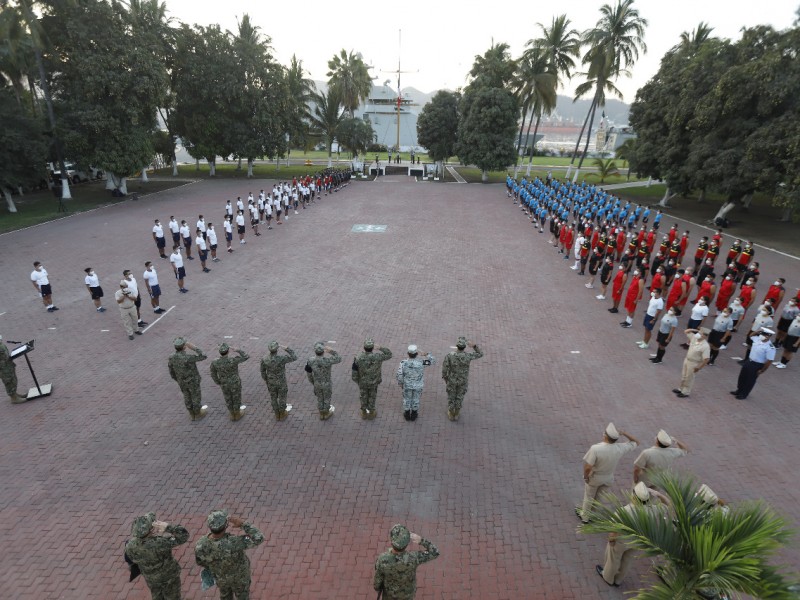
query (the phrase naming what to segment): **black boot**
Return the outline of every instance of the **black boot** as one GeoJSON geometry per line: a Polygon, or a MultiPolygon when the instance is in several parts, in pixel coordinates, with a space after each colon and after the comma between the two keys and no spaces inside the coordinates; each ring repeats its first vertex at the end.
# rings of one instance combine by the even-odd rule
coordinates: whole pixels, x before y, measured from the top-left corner
{"type": "Polygon", "coordinates": [[[406,421],[410,421],[411,419],[411,411],[409,410],[405,410],[403,414],[404,414],[404,418],[406,421]]]}
{"type": "Polygon", "coordinates": [[[418,415],[418,411],[414,410],[412,410],[410,414],[410,419],[411,421],[415,421],[416,420],[418,415]]]}

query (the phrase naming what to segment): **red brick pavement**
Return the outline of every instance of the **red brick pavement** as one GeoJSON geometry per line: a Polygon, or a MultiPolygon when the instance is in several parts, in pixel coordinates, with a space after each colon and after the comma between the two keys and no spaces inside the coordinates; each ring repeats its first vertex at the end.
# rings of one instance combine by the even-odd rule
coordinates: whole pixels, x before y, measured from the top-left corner
{"type": "MultiPolygon", "coordinates": [[[[609,419],[648,443],[662,426],[693,449],[681,463],[729,500],[764,498],[797,524],[800,492],[789,483],[799,449],[800,420],[796,408],[799,364],[766,373],[747,403],[730,400],[741,333],[714,368],[700,373],[691,400],[678,401],[670,391],[679,380],[682,351],[671,347],[662,366],[653,366],[633,342],[640,338],[640,314],[635,329],[624,331],[569,267],[511,204],[499,186],[415,184],[391,176],[374,183],[359,182],[255,238],[202,273],[197,260],[187,263],[189,295],[178,295],[168,262],[159,260],[149,232],[154,218],[179,217],[193,223],[199,213],[219,224],[225,198],[268,187],[268,182],[213,181],[195,184],[0,237],[0,330],[6,339],[37,339],[32,361],[41,380],[55,383],[54,396],[19,406],[0,401],[0,528],[5,542],[0,564],[3,599],[136,599],[149,598],[143,580],[129,585],[121,553],[133,517],[150,510],[190,528],[192,542],[178,549],[185,598],[215,598],[216,590],[202,592],[192,550],[210,510],[222,506],[250,519],[265,532],[268,541],[252,552],[254,598],[370,598],[373,558],[386,547],[389,527],[400,521],[438,544],[442,557],[419,570],[419,598],[617,598],[637,587],[644,560],[620,590],[606,587],[593,571],[604,550],[601,537],[578,535],[573,508],[582,495],[581,457],[609,419]],[[241,369],[247,413],[237,424],[228,421],[220,393],[202,362],[204,399],[212,409],[204,422],[191,423],[165,365],[174,335],[184,334],[213,357],[224,338],[253,356],[241,369]],[[474,364],[462,419],[454,425],[445,416],[446,397],[437,366],[429,371],[418,422],[404,422],[393,371],[411,341],[442,358],[459,334],[479,341],[487,356],[474,364]],[[305,357],[316,340],[335,340],[345,360],[333,369],[335,418],[321,423],[301,359],[289,367],[291,414],[286,422],[274,423],[257,363],[271,337],[289,344],[305,357]],[[145,259],[154,260],[162,281],[162,307],[176,307],[138,339],[127,341],[111,297],[123,268],[131,268],[139,281],[145,259]],[[377,421],[362,422],[348,365],[366,335],[393,349],[396,357],[385,366],[377,421]],[[35,259],[43,261],[51,274],[58,313],[46,314],[27,280],[35,259]],[[83,284],[83,267],[94,266],[107,293],[105,314],[95,314],[83,284]],[[355,223],[388,225],[386,233],[350,233],[355,223]]],[[[760,251],[764,283],[779,275],[798,280],[797,261],[760,251]]],[[[628,486],[634,454],[620,464],[617,486],[628,486]]],[[[797,543],[781,557],[789,564],[800,564],[797,543]]],[[[21,388],[31,382],[20,364],[21,388]]]]}

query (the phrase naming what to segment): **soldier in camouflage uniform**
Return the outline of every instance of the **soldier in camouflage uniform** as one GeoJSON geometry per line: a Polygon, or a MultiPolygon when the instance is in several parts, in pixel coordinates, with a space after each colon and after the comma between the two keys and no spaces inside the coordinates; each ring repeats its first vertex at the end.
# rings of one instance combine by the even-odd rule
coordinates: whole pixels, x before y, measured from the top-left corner
{"type": "Polygon", "coordinates": [[[251,580],[250,563],[245,550],[256,547],[265,540],[261,531],[251,524],[237,517],[231,516],[225,511],[214,511],[209,515],[207,522],[211,533],[199,540],[195,547],[196,563],[210,572],[219,588],[221,600],[249,600],[249,592],[251,580]],[[236,535],[226,532],[228,525],[243,529],[244,535],[236,535]]]}
{"type": "Polygon", "coordinates": [[[373,585],[376,591],[382,591],[384,600],[413,600],[416,592],[416,570],[419,565],[439,557],[439,551],[431,542],[408,530],[405,526],[399,524],[394,526],[390,532],[390,538],[392,547],[378,557],[375,564],[375,571],[373,585]],[[405,551],[410,541],[421,545],[425,551],[405,551]]]}
{"type": "Polygon", "coordinates": [[[331,369],[332,365],[340,363],[342,359],[336,351],[320,342],[314,345],[315,356],[309,358],[305,367],[309,382],[313,385],[315,394],[317,398],[318,408],[321,420],[327,420],[333,415],[335,408],[330,402],[332,392],[331,375],[331,369]],[[329,353],[328,357],[324,356],[325,351],[329,353]]]}
{"type": "Polygon", "coordinates": [[[456,344],[457,350],[448,354],[443,361],[442,372],[442,377],[445,381],[448,398],[448,418],[452,421],[458,420],[463,400],[468,388],[468,381],[470,362],[483,356],[482,352],[475,343],[469,342],[463,337],[459,337],[456,344]],[[473,352],[464,352],[468,345],[473,348],[473,352]]]}
{"type": "Polygon", "coordinates": [[[9,350],[2,341],[2,336],[0,336],[0,378],[4,385],[11,402],[16,404],[26,402],[26,396],[18,393],[17,388],[18,381],[16,374],[16,367],[10,356],[9,350]]]}
{"type": "Polygon", "coordinates": [[[134,520],[131,532],[132,538],[126,543],[125,552],[127,558],[138,566],[150,590],[153,600],[181,600],[181,567],[172,554],[172,548],[187,542],[189,538],[189,532],[183,526],[157,521],[154,513],[150,512],[134,520]]]}
{"type": "Polygon", "coordinates": [[[201,377],[197,368],[196,363],[207,358],[205,354],[182,337],[176,337],[174,341],[175,353],[169,357],[168,363],[170,375],[179,385],[184,397],[184,403],[193,421],[201,419],[207,414],[207,406],[201,406],[201,392],[200,385],[201,377]],[[191,355],[185,352],[186,349],[193,350],[195,354],[191,355]]]}
{"type": "Polygon", "coordinates": [[[372,420],[377,416],[375,404],[378,386],[382,381],[382,362],[392,358],[392,353],[388,348],[378,347],[379,354],[373,353],[374,347],[374,342],[371,338],[364,342],[364,351],[354,358],[352,369],[352,380],[358,384],[360,393],[361,414],[362,418],[372,420]]]}
{"type": "Polygon", "coordinates": [[[286,403],[288,388],[285,370],[286,364],[297,360],[297,355],[290,347],[282,346],[287,355],[279,355],[278,351],[281,347],[277,341],[273,340],[268,345],[269,355],[263,357],[261,361],[261,375],[267,385],[273,410],[278,421],[285,420],[292,409],[292,405],[286,403]]]}
{"type": "Polygon", "coordinates": [[[249,355],[240,349],[233,349],[239,355],[234,357],[229,355],[231,348],[226,342],[219,346],[221,357],[211,362],[210,371],[212,380],[221,387],[226,405],[229,411],[231,421],[237,421],[242,418],[246,406],[241,404],[241,380],[238,370],[238,365],[249,359],[249,355]]]}
{"type": "Polygon", "coordinates": [[[418,415],[420,398],[424,385],[424,368],[436,363],[436,359],[428,352],[423,360],[418,357],[419,352],[417,346],[412,344],[408,348],[408,359],[402,360],[396,373],[396,380],[403,390],[403,398],[404,418],[408,421],[416,420],[418,415]]]}

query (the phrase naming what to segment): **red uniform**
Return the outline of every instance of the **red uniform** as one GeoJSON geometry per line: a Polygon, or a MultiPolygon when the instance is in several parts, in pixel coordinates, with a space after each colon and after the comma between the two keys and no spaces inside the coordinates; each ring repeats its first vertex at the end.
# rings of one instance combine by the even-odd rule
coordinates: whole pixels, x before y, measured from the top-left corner
{"type": "Polygon", "coordinates": [[[681,237],[680,244],[680,258],[681,262],[688,246],[689,239],[687,235],[685,234],[681,237]]]}
{"type": "Polygon", "coordinates": [[[737,261],[737,266],[740,271],[748,266],[755,252],[754,248],[751,246],[744,248],[737,261]]]}
{"type": "Polygon", "coordinates": [[[620,230],[616,238],[616,243],[617,255],[618,261],[621,257],[622,251],[623,251],[626,237],[625,231],[620,230]]]}
{"type": "Polygon", "coordinates": [[[650,290],[660,289],[664,290],[663,289],[664,282],[664,278],[663,273],[656,272],[651,283],[650,290]]]}
{"type": "Polygon", "coordinates": [[[726,277],[722,282],[718,291],[716,306],[718,311],[721,311],[729,305],[729,302],[735,291],[736,285],[735,281],[726,277]]]}
{"type": "Polygon", "coordinates": [[[701,297],[707,297],[708,299],[707,304],[710,305],[713,299],[712,288],[714,285],[713,281],[711,282],[704,280],[700,286],[697,295],[695,299],[695,304],[701,297]]]}
{"type": "Polygon", "coordinates": [[[633,277],[629,286],[625,301],[625,309],[631,317],[635,311],[640,292],[639,285],[641,279],[638,275],[633,277]]]}
{"type": "Polygon", "coordinates": [[[565,235],[564,244],[567,254],[571,250],[574,237],[574,231],[572,228],[568,228],[565,235]]]}
{"type": "Polygon", "coordinates": [[[612,298],[615,304],[621,300],[625,282],[627,275],[623,269],[619,269],[616,274],[613,280],[612,287],[612,298]]]}
{"type": "Polygon", "coordinates": [[[566,235],[568,227],[564,224],[563,223],[560,227],[559,234],[558,236],[559,242],[562,248],[565,244],[566,235]]]}
{"type": "Polygon", "coordinates": [[[670,245],[674,242],[677,236],[677,230],[673,227],[669,230],[668,235],[668,240],[670,245]]]}
{"type": "Polygon", "coordinates": [[[740,291],[740,295],[742,299],[742,307],[748,308],[752,302],[755,296],[755,291],[754,286],[743,285],[740,291]]]}
{"type": "Polygon", "coordinates": [[[779,299],[784,288],[782,286],[774,285],[774,284],[769,287],[765,297],[765,302],[768,298],[773,300],[773,309],[776,310],[779,303],[779,299]]]}
{"type": "Polygon", "coordinates": [[[693,287],[692,281],[693,277],[689,274],[684,274],[681,279],[685,283],[686,287],[686,296],[676,304],[682,310],[685,306],[688,301],[688,298],[691,292],[691,288],[693,287]]]}
{"type": "Polygon", "coordinates": [[[719,245],[715,243],[710,244],[706,254],[706,259],[710,259],[713,265],[714,264],[719,254],[719,245]]]}
{"type": "Polygon", "coordinates": [[[719,247],[721,243],[722,238],[722,234],[718,232],[712,236],[712,241],[719,247]]]}
{"type": "Polygon", "coordinates": [[[655,232],[651,230],[647,235],[647,246],[650,253],[652,253],[654,247],[655,237],[655,232]]]}
{"type": "Polygon", "coordinates": [[[680,253],[680,244],[678,240],[674,240],[671,244],[669,251],[669,258],[677,261],[677,259],[680,253]]]}
{"type": "Polygon", "coordinates": [[[641,245],[643,240],[646,238],[646,233],[644,229],[643,229],[639,231],[637,238],[637,245],[641,245]]]}
{"type": "Polygon", "coordinates": [[[684,286],[684,282],[682,278],[674,280],[671,288],[670,289],[665,307],[665,310],[669,310],[679,299],[683,293],[684,286]]]}
{"type": "Polygon", "coordinates": [[[726,262],[729,264],[732,262],[735,262],[741,252],[742,248],[740,243],[734,243],[728,253],[726,262]]]}

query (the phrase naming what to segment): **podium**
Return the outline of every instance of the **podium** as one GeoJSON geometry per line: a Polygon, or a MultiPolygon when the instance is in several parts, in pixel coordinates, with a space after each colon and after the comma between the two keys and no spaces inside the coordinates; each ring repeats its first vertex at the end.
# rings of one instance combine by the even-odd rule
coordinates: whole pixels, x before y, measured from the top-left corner
{"type": "Polygon", "coordinates": [[[30,388],[25,399],[31,400],[51,395],[52,391],[52,384],[46,384],[40,385],[28,357],[28,353],[34,350],[34,340],[22,344],[12,350],[9,355],[12,360],[16,360],[19,356],[24,356],[25,359],[35,384],[35,387],[30,388]]]}

